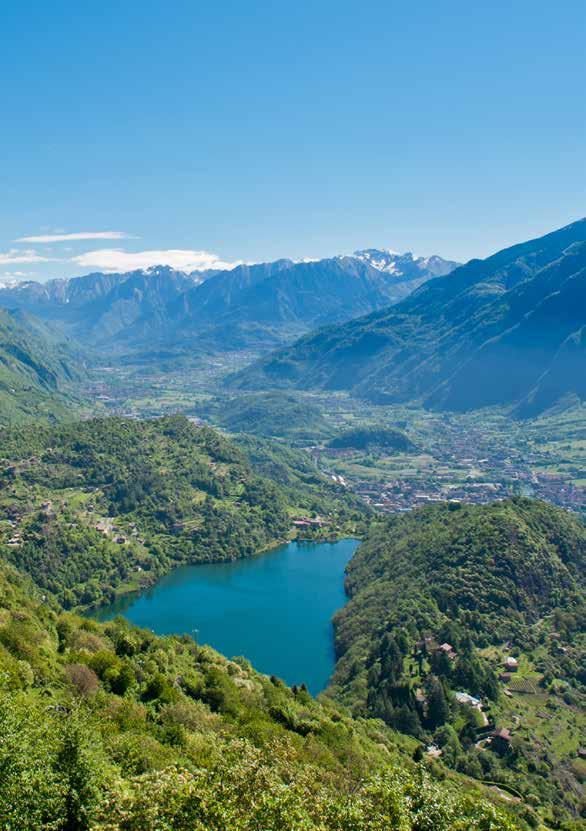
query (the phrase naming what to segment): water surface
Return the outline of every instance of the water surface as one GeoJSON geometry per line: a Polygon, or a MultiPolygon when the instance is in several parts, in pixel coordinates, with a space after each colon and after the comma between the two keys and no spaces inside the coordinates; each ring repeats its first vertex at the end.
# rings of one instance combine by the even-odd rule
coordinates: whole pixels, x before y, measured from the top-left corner
{"type": "Polygon", "coordinates": [[[325,687],[334,667],[332,616],[345,602],[343,583],[344,570],[358,544],[356,540],[346,539],[333,543],[291,543],[255,558],[232,562],[180,567],[164,577],[153,587],[142,594],[122,599],[99,610],[95,616],[104,621],[121,614],[137,625],[148,628],[159,634],[186,633],[193,635],[201,643],[207,643],[229,657],[245,655],[259,671],[281,677],[289,684],[304,682],[314,695],[325,687]]]}

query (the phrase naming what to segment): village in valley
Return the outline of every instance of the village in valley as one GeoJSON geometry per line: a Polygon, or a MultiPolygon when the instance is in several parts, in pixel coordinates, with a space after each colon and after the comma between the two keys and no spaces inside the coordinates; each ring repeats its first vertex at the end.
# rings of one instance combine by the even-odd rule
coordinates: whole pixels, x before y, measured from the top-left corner
{"type": "Polygon", "coordinates": [[[386,513],[402,512],[428,504],[449,500],[480,504],[517,495],[532,496],[577,512],[586,512],[586,486],[575,484],[562,474],[534,470],[526,459],[513,459],[496,454],[494,458],[428,459],[392,458],[393,465],[405,461],[403,469],[395,467],[392,477],[385,478],[386,456],[382,449],[377,457],[376,447],[370,450],[367,462],[370,468],[368,477],[360,475],[360,468],[364,463],[363,455],[351,450],[335,450],[328,448],[310,448],[322,471],[328,473],[334,482],[351,489],[373,507],[386,513]]]}
{"type": "Polygon", "coordinates": [[[394,412],[394,423],[405,427],[417,448],[410,452],[391,452],[381,447],[371,446],[366,449],[331,447],[324,443],[307,448],[322,471],[343,487],[349,488],[373,507],[385,513],[408,511],[427,504],[449,500],[481,504],[518,495],[541,499],[580,514],[586,514],[586,429],[580,413],[564,415],[528,425],[508,419],[501,415],[449,416],[400,412],[399,417],[394,412]]]}

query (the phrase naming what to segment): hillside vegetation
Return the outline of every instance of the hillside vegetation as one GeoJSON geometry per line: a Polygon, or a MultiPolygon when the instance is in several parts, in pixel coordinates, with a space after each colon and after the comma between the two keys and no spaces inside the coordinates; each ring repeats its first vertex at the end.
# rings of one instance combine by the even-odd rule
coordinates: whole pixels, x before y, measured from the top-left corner
{"type": "Polygon", "coordinates": [[[209,427],[197,427],[181,416],[141,422],[116,418],[93,420],[71,425],[14,429],[5,435],[0,453],[0,503],[3,518],[0,522],[0,555],[33,576],[40,587],[54,594],[67,609],[112,600],[116,593],[146,586],[177,564],[248,557],[290,536],[292,514],[314,512],[326,516],[328,534],[353,529],[362,512],[359,502],[343,496],[315,468],[302,470],[306,457],[265,447],[264,464],[256,452],[252,460],[233,443],[209,427]]]}
{"type": "Polygon", "coordinates": [[[411,746],[378,722],[352,719],[331,702],[317,703],[302,689],[287,689],[279,679],[258,675],[243,658],[230,661],[187,637],[157,637],[120,620],[104,625],[66,613],[39,596],[33,586],[9,567],[0,565],[0,827],[17,831],[259,831],[381,831],[512,831],[527,827],[521,816],[516,820],[493,806],[469,781],[455,776],[443,781],[432,778],[437,766],[417,766],[410,760],[411,746]]]}
{"type": "Polygon", "coordinates": [[[49,421],[65,417],[72,404],[71,398],[74,385],[80,381],[84,373],[82,359],[75,347],[66,341],[41,322],[22,312],[10,312],[0,309],[0,425],[4,427],[37,419],[49,421]]]}
{"type": "Polygon", "coordinates": [[[412,451],[416,449],[414,444],[405,433],[397,429],[372,425],[374,426],[357,427],[345,431],[331,440],[328,446],[337,449],[355,449],[362,450],[375,447],[387,450],[401,452],[412,451]]]}
{"type": "Polygon", "coordinates": [[[197,412],[229,431],[235,433],[242,432],[262,436],[282,438],[299,441],[307,440],[312,441],[330,435],[332,431],[323,416],[319,407],[293,393],[275,391],[271,392],[216,399],[199,408],[197,412]]]}
{"type": "Polygon", "coordinates": [[[230,661],[184,637],[158,638],[118,620],[104,625],[62,610],[87,607],[149,583],[178,563],[249,556],[289,535],[294,513],[319,514],[327,520],[326,534],[347,533],[366,519],[354,499],[323,478],[307,455],[261,437],[239,435],[236,444],[209,427],[197,427],[181,416],[142,422],[119,419],[11,430],[4,436],[0,497],[4,516],[0,530],[0,729],[4,738],[0,750],[0,825],[16,829],[176,829],[346,831],[538,828],[541,822],[569,831],[580,810],[579,781],[584,773],[577,755],[585,680],[582,673],[585,528],[575,517],[545,504],[522,499],[487,506],[441,505],[377,523],[349,566],[347,586],[351,600],[335,619],[338,666],[326,700],[317,704],[306,692],[256,674],[245,660],[230,661]],[[481,698],[490,728],[510,727],[514,739],[498,752],[486,744],[479,713],[454,702],[456,690],[481,698]],[[516,655],[520,667],[507,696],[497,673],[505,655],[516,655]],[[432,742],[438,746],[445,766],[421,749],[432,742]],[[454,655],[436,652],[431,643],[449,642],[454,655]]]}
{"type": "Polygon", "coordinates": [[[584,342],[586,298],[586,218],[539,238],[505,249],[484,260],[474,260],[454,270],[448,277],[431,280],[398,304],[335,327],[324,328],[271,355],[230,378],[230,386],[245,389],[285,388],[343,390],[382,404],[417,400],[432,408],[461,411],[506,404],[525,418],[544,411],[566,396],[584,398],[584,342]]]}
{"type": "Polygon", "coordinates": [[[482,506],[449,503],[423,509],[379,523],[348,565],[346,587],[351,600],[334,618],[338,661],[331,692],[357,714],[377,716],[404,732],[439,745],[447,762],[477,778],[495,780],[511,787],[548,813],[551,803],[575,816],[582,810],[580,781],[584,774],[577,755],[584,718],[586,695],[584,620],[586,529],[580,520],[545,503],[518,499],[482,506]],[[514,739],[503,742],[502,754],[491,751],[486,724],[509,730],[514,739]],[[453,695],[458,691],[480,699],[485,713],[469,705],[460,706],[453,695]],[[517,661],[512,674],[501,678],[507,656],[517,661]]]}

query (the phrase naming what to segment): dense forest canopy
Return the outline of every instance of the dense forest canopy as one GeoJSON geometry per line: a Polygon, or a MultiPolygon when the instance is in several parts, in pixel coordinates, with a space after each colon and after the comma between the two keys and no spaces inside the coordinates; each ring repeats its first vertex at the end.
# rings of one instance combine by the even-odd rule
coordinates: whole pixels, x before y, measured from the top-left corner
{"type": "Polygon", "coordinates": [[[364,513],[357,501],[345,496],[297,454],[266,445],[262,462],[257,451],[248,456],[245,444],[240,448],[211,428],[196,426],[181,416],[141,422],[112,418],[52,427],[19,428],[5,434],[1,449],[0,502],[6,518],[1,522],[0,554],[33,576],[39,585],[53,593],[68,608],[110,600],[116,591],[147,585],[176,564],[248,557],[288,537],[294,512],[327,514],[330,530],[353,526],[364,513]]]}
{"type": "Polygon", "coordinates": [[[387,450],[401,452],[408,452],[416,449],[414,444],[404,432],[396,428],[373,425],[358,427],[344,431],[329,442],[329,446],[336,449],[367,449],[371,447],[375,447],[387,450]]]}
{"type": "Polygon", "coordinates": [[[400,731],[449,747],[444,755],[455,767],[480,778],[496,778],[538,798],[563,804],[572,811],[580,811],[580,770],[575,766],[586,691],[584,622],[586,530],[580,519],[544,503],[520,498],[482,506],[446,503],[383,520],[373,529],[348,566],[346,585],[350,601],[334,618],[338,661],[330,693],[350,706],[355,714],[380,717],[400,731]],[[484,723],[521,730],[503,760],[479,747],[484,723]],[[559,745],[550,745],[533,733],[547,719],[554,720],[553,734],[559,733],[559,745]],[[520,715],[507,708],[508,683],[521,694],[520,715]],[[547,777],[533,775],[547,759],[547,777]],[[536,722],[537,728],[522,728],[523,715],[528,723],[536,722]],[[509,662],[517,678],[506,676],[509,662]],[[484,704],[484,716],[476,702],[484,704]],[[548,706],[553,714],[542,715],[548,706]],[[458,706],[457,693],[465,706],[458,706]]]}

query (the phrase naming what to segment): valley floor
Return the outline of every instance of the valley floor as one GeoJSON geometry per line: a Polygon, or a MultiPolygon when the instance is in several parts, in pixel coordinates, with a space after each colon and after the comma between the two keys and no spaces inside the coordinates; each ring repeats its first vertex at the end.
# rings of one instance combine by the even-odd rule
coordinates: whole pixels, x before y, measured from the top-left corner
{"type": "MultiPolygon", "coordinates": [[[[483,503],[516,495],[529,495],[582,514],[586,513],[586,408],[578,406],[529,421],[514,420],[501,411],[483,411],[461,414],[432,412],[412,406],[373,405],[343,393],[295,393],[300,399],[319,409],[333,434],[363,424],[381,424],[398,427],[408,433],[419,450],[408,453],[385,452],[384,448],[348,449],[329,448],[321,435],[311,436],[311,431],[288,437],[290,443],[308,450],[322,471],[382,512],[398,512],[446,499],[483,503]]],[[[251,361],[254,355],[229,352],[171,372],[161,368],[146,372],[139,366],[105,367],[95,370],[86,391],[99,411],[135,418],[148,418],[180,412],[199,422],[209,401],[214,400],[222,407],[222,378],[251,361]]]]}

